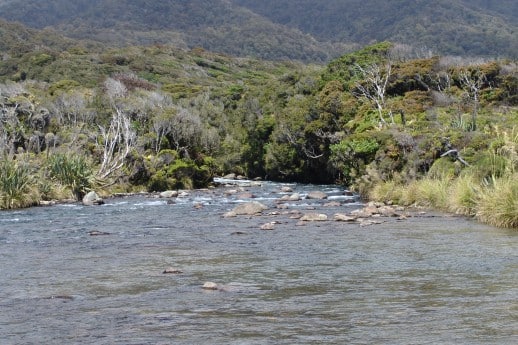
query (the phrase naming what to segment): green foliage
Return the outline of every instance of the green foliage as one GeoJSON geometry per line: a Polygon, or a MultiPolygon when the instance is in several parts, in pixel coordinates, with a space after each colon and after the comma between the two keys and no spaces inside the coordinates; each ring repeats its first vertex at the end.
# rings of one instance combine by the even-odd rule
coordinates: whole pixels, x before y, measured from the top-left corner
{"type": "Polygon", "coordinates": [[[31,184],[34,182],[29,168],[26,164],[9,159],[3,159],[0,163],[0,209],[10,209],[30,206],[35,204],[35,199],[31,189],[31,184]]]}
{"type": "Polygon", "coordinates": [[[73,155],[60,153],[52,154],[48,159],[49,176],[57,181],[57,182],[70,189],[77,200],[80,200],[88,191],[91,188],[93,176],[92,170],[85,157],[77,155],[73,155]]]}
{"type": "Polygon", "coordinates": [[[344,90],[351,90],[356,80],[358,80],[357,65],[364,67],[379,63],[386,60],[388,57],[389,51],[393,43],[383,42],[366,47],[358,51],[347,54],[332,61],[327,65],[326,69],[321,78],[323,83],[327,83],[331,81],[338,81],[342,83],[344,90]]]}
{"type": "Polygon", "coordinates": [[[151,165],[150,169],[152,173],[147,185],[148,190],[152,192],[176,189],[189,189],[206,187],[212,180],[216,173],[220,171],[219,167],[214,159],[210,157],[199,157],[199,159],[193,160],[185,158],[179,158],[177,152],[173,150],[162,150],[157,156],[151,159],[151,165]]]}
{"type": "Polygon", "coordinates": [[[367,134],[361,134],[359,135],[351,136],[330,147],[331,153],[331,161],[335,169],[339,171],[341,175],[341,179],[347,184],[351,183],[357,178],[363,175],[366,171],[366,166],[373,161],[380,146],[376,139],[371,137],[367,134]]]}

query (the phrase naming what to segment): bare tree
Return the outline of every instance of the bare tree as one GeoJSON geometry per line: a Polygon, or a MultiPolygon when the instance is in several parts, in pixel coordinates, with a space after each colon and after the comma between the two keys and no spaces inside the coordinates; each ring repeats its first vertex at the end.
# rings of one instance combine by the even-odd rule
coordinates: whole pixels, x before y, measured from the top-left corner
{"type": "Polygon", "coordinates": [[[202,125],[200,117],[184,108],[179,108],[176,114],[172,119],[171,128],[169,135],[176,151],[183,154],[189,158],[189,151],[199,144],[200,136],[202,132],[202,125]]]}
{"type": "Polygon", "coordinates": [[[109,78],[105,82],[105,90],[113,109],[112,117],[108,128],[99,125],[100,135],[100,142],[102,146],[103,156],[100,168],[97,173],[97,177],[102,179],[106,178],[118,170],[122,167],[126,158],[136,143],[136,134],[131,125],[131,119],[127,112],[124,111],[117,101],[127,95],[127,88],[119,81],[109,78]]]}
{"type": "Polygon", "coordinates": [[[16,111],[17,105],[11,106],[7,106],[3,103],[0,103],[0,157],[4,156],[11,157],[15,154],[15,142],[21,139],[19,135],[18,127],[20,124],[18,117],[16,115],[16,111]]]}
{"type": "Polygon", "coordinates": [[[101,165],[97,173],[97,177],[103,179],[109,176],[122,167],[125,159],[135,144],[136,135],[131,126],[131,122],[129,116],[116,106],[108,130],[102,126],[99,126],[103,152],[103,157],[101,165]]]}
{"type": "Polygon", "coordinates": [[[156,135],[155,148],[155,152],[158,153],[162,145],[163,138],[171,132],[172,126],[172,117],[175,115],[170,111],[159,111],[152,119],[152,127],[156,135]]]}
{"type": "Polygon", "coordinates": [[[478,69],[471,73],[467,70],[461,71],[459,75],[460,81],[461,86],[465,93],[465,95],[472,103],[472,111],[471,126],[471,130],[476,131],[476,122],[478,113],[479,99],[480,91],[487,82],[487,78],[485,74],[478,69]]]}
{"type": "Polygon", "coordinates": [[[385,119],[385,113],[387,113],[391,123],[394,124],[394,118],[391,110],[387,109],[386,98],[386,92],[388,83],[391,75],[392,69],[391,64],[389,63],[382,66],[374,64],[364,68],[358,65],[355,66],[360,75],[361,79],[360,81],[356,82],[353,94],[358,98],[362,98],[373,104],[377,111],[379,119],[381,125],[386,125],[387,121],[385,119]]]}

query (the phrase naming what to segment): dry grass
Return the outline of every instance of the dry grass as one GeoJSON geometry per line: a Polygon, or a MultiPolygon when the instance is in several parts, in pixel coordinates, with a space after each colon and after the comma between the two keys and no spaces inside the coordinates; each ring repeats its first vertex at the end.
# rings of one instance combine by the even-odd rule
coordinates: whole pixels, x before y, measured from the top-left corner
{"type": "Polygon", "coordinates": [[[474,216],[476,212],[478,201],[480,197],[482,187],[478,181],[471,175],[462,175],[452,181],[449,194],[447,207],[448,211],[463,215],[474,216]]]}
{"type": "Polygon", "coordinates": [[[518,177],[516,174],[506,177],[492,180],[488,187],[484,188],[478,200],[477,207],[476,217],[482,222],[499,227],[508,228],[518,228],[518,177]]]}

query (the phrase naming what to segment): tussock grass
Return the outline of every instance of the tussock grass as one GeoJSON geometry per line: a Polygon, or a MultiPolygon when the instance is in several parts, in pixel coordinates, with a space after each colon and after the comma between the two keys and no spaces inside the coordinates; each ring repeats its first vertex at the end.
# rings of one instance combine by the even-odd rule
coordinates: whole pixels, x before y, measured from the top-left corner
{"type": "Polygon", "coordinates": [[[388,181],[380,181],[374,185],[372,189],[369,191],[368,195],[369,199],[381,202],[392,202],[397,204],[401,203],[403,193],[401,186],[393,180],[388,181]]]}
{"type": "Polygon", "coordinates": [[[476,215],[477,219],[485,223],[499,227],[508,228],[518,228],[518,175],[514,174],[503,178],[493,178],[488,186],[482,190],[477,205],[477,210],[476,215]]]}
{"type": "Polygon", "coordinates": [[[452,181],[447,202],[447,210],[458,214],[470,216],[475,216],[482,188],[478,180],[472,175],[462,175],[452,181]]]}
{"type": "Polygon", "coordinates": [[[412,205],[437,208],[440,209],[444,209],[447,203],[448,191],[448,180],[442,179],[438,179],[424,178],[424,179],[413,181],[408,185],[403,187],[402,203],[405,205],[412,205]]]}

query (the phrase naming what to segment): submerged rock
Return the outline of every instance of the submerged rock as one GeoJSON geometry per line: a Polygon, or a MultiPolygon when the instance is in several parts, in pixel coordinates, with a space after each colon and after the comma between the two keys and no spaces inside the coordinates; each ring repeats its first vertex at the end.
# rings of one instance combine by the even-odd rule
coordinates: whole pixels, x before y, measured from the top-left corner
{"type": "Polygon", "coordinates": [[[179,274],[183,273],[183,271],[177,268],[171,267],[166,268],[162,273],[165,274],[179,274]]]}
{"type": "Polygon", "coordinates": [[[326,203],[322,206],[327,207],[337,207],[341,206],[341,203],[336,201],[333,201],[326,203]]]}
{"type": "Polygon", "coordinates": [[[95,231],[90,231],[89,234],[91,236],[101,236],[110,235],[110,233],[108,232],[93,230],[95,231]]]}

